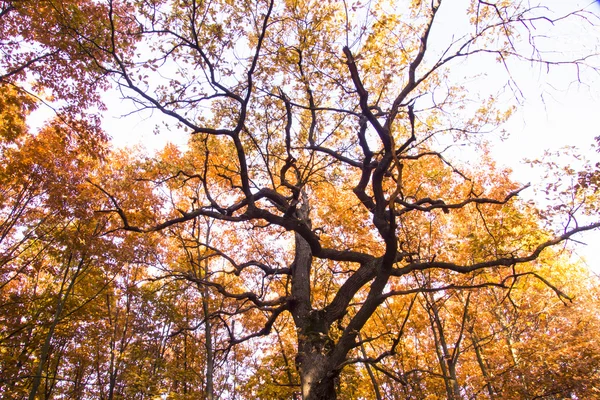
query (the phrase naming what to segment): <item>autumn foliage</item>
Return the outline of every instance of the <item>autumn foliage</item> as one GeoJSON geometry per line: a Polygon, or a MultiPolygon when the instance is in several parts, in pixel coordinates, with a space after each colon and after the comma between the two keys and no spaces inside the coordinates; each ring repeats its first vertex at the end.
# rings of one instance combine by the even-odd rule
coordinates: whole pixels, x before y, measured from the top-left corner
{"type": "Polygon", "coordinates": [[[0,397],[38,399],[537,399],[600,398],[599,281],[572,253],[568,243],[580,233],[600,227],[597,217],[598,170],[592,162],[579,171],[536,160],[532,164],[545,166],[554,180],[542,187],[544,202],[521,199],[531,186],[518,183],[490,154],[494,133],[515,110],[492,95],[477,99],[466,82],[478,75],[477,65],[500,65],[509,88],[517,85],[510,70],[518,65],[569,66],[595,70],[593,53],[558,59],[538,47],[538,25],[595,24],[595,16],[584,9],[563,12],[517,1],[240,1],[1,0],[0,5],[0,323],[0,397]],[[190,137],[185,147],[169,144],[157,151],[111,148],[110,137],[131,132],[104,132],[102,115],[118,96],[139,113],[151,111],[159,129],[190,137]],[[37,109],[53,109],[53,117],[34,130],[29,122],[37,109]]]}

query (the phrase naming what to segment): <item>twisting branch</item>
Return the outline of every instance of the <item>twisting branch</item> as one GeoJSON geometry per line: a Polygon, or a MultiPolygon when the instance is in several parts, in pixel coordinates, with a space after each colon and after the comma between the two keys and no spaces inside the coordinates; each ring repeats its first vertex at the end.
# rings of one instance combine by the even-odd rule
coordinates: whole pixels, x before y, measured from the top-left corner
{"type": "Polygon", "coordinates": [[[393,124],[401,106],[405,101],[410,93],[427,77],[427,73],[417,80],[416,75],[417,68],[421,65],[427,50],[427,44],[431,30],[433,26],[437,12],[443,0],[439,0],[438,4],[435,6],[435,0],[432,3],[431,15],[420,39],[421,44],[418,53],[409,65],[408,74],[408,81],[395,99],[391,107],[385,123],[384,129],[389,132],[393,124]]]}
{"type": "Polygon", "coordinates": [[[600,228],[600,222],[591,224],[575,228],[540,244],[531,252],[527,255],[522,256],[504,257],[492,260],[480,262],[469,265],[463,265],[450,262],[437,261],[421,262],[413,262],[403,267],[393,269],[392,275],[397,276],[402,276],[414,271],[421,271],[431,269],[443,269],[461,273],[468,273],[478,270],[496,267],[509,267],[518,264],[526,263],[536,260],[545,249],[568,240],[575,234],[600,228]]]}
{"type": "Polygon", "coordinates": [[[391,144],[389,134],[389,129],[384,128],[380,123],[376,116],[373,113],[371,108],[368,103],[368,99],[369,95],[367,91],[363,86],[353,54],[346,45],[343,49],[344,54],[346,57],[347,63],[350,73],[351,78],[357,91],[359,98],[359,103],[363,114],[374,128],[378,134],[380,139],[384,146],[384,148],[388,153],[391,149],[391,144]]]}
{"type": "Polygon", "coordinates": [[[245,336],[240,338],[235,338],[234,333],[230,331],[230,337],[229,342],[230,346],[245,342],[251,339],[262,336],[266,336],[270,334],[274,324],[279,316],[285,311],[288,310],[288,305],[287,303],[283,305],[273,310],[272,310],[271,314],[267,320],[264,324],[263,328],[258,331],[245,336]]]}
{"type": "MultiPolygon", "coordinates": [[[[401,325],[393,340],[390,349],[381,353],[375,358],[369,357],[364,356],[363,358],[352,358],[345,361],[342,365],[346,365],[356,363],[363,363],[373,365],[379,363],[388,357],[396,355],[397,353],[396,349],[400,341],[403,337],[405,330],[406,326],[411,315],[411,312],[417,298],[418,293],[411,298],[409,305],[407,309],[401,325]]],[[[359,346],[363,344],[363,341],[356,342],[356,346],[359,346]]]]}
{"type": "Polygon", "coordinates": [[[283,304],[287,304],[287,297],[282,297],[272,300],[261,300],[257,294],[252,292],[233,293],[228,291],[225,286],[209,280],[199,278],[191,273],[174,274],[174,276],[179,276],[184,279],[197,284],[214,288],[217,292],[226,297],[237,300],[247,300],[254,304],[260,308],[278,306],[283,304]]]}
{"type": "Polygon", "coordinates": [[[471,204],[492,204],[501,205],[505,204],[518,195],[524,190],[531,186],[528,184],[507,194],[504,199],[499,200],[490,198],[476,197],[470,198],[458,203],[452,203],[448,204],[441,200],[436,200],[429,198],[423,198],[411,203],[410,203],[405,200],[397,199],[395,200],[405,208],[396,212],[400,215],[415,210],[425,212],[429,212],[439,208],[446,212],[450,209],[459,209],[471,204]]]}

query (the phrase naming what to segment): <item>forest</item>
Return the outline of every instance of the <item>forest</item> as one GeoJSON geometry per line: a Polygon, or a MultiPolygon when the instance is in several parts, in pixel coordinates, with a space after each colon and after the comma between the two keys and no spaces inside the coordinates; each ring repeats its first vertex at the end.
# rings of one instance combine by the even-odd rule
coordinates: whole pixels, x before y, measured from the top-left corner
{"type": "Polygon", "coordinates": [[[594,149],[587,155],[568,150],[527,161],[546,173],[538,182],[520,183],[492,152],[507,122],[520,106],[519,71],[568,69],[578,85],[600,71],[600,42],[593,48],[575,43],[557,50],[565,26],[599,30],[600,7],[547,1],[486,0],[0,0],[0,397],[4,399],[277,399],[288,400],[419,399],[600,399],[600,279],[573,249],[599,227],[600,162],[594,149]],[[156,131],[180,138],[153,151],[143,146],[115,147],[113,138],[141,133],[104,124],[107,111],[122,108],[123,120],[138,114],[152,120],[156,131]],[[39,111],[51,114],[39,124],[39,111]]]}

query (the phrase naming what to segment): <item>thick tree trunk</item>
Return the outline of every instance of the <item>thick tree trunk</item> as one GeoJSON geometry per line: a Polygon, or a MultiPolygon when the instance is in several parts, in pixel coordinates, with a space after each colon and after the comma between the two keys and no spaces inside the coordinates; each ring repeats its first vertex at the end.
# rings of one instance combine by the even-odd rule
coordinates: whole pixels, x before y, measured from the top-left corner
{"type": "Polygon", "coordinates": [[[308,354],[304,352],[299,355],[299,368],[301,379],[301,384],[302,398],[305,400],[318,400],[329,399],[333,400],[337,398],[336,389],[336,381],[337,377],[329,373],[328,368],[327,356],[314,352],[308,354]]]}
{"type": "MultiPolygon", "coordinates": [[[[301,380],[302,399],[307,400],[319,400],[326,399],[333,400],[337,399],[336,390],[336,383],[339,372],[336,371],[335,365],[332,365],[331,354],[333,343],[328,334],[328,328],[321,311],[313,310],[309,307],[309,302],[305,300],[294,305],[294,315],[298,332],[298,353],[296,361],[301,380]]],[[[309,258],[300,256],[296,261],[307,260],[309,258]]],[[[305,243],[300,243],[298,248],[303,249],[305,243]]],[[[307,271],[299,275],[304,276],[307,271]]]]}
{"type": "MultiPolygon", "coordinates": [[[[296,363],[301,379],[302,399],[307,400],[335,400],[340,371],[349,351],[358,346],[356,340],[360,331],[382,300],[380,296],[386,285],[390,275],[391,268],[396,259],[397,245],[393,223],[387,226],[385,219],[379,218],[378,223],[382,231],[385,231],[386,250],[385,255],[378,259],[367,257],[361,262],[360,273],[346,283],[346,293],[339,292],[334,303],[323,309],[315,309],[312,305],[311,271],[313,255],[310,245],[299,233],[295,233],[295,248],[294,261],[290,267],[291,277],[291,294],[288,301],[289,310],[293,317],[298,337],[298,352],[296,363]],[[342,336],[336,341],[329,336],[331,326],[335,321],[339,321],[344,317],[346,306],[359,288],[373,278],[366,300],[360,309],[343,330],[342,336]]],[[[305,197],[295,213],[296,217],[310,227],[309,208],[305,197]]]]}
{"type": "Polygon", "coordinates": [[[333,400],[337,399],[337,394],[335,388],[335,380],[332,378],[327,378],[320,381],[313,385],[308,395],[303,399],[308,400],[333,400]]]}
{"type": "MultiPolygon", "coordinates": [[[[302,399],[307,400],[336,399],[336,384],[337,374],[332,374],[331,362],[329,360],[329,354],[332,348],[332,343],[328,335],[328,327],[323,317],[322,311],[314,310],[311,301],[311,281],[312,251],[306,240],[296,233],[295,238],[295,254],[294,261],[291,267],[292,277],[290,308],[298,333],[298,352],[296,363],[301,379],[301,385],[302,399]]],[[[296,216],[310,224],[309,208],[305,198],[303,203],[296,211],[296,216]]]]}

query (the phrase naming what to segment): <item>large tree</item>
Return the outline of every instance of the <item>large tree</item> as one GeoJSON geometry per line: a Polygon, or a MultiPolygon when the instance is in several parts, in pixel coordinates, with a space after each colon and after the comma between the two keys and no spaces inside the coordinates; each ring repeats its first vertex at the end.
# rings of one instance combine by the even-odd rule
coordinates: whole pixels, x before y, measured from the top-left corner
{"type": "MultiPolygon", "coordinates": [[[[463,75],[478,75],[480,66],[501,65],[505,82],[513,84],[511,71],[519,62],[551,66],[564,64],[593,69],[591,54],[582,53],[564,60],[538,47],[536,30],[573,22],[590,23],[592,16],[583,10],[561,14],[529,2],[441,1],[392,1],[386,2],[165,0],[85,2],[48,0],[35,2],[2,1],[3,41],[2,82],[33,90],[21,83],[29,76],[67,105],[69,118],[100,100],[93,91],[111,84],[138,109],[161,112],[166,128],[192,134],[187,150],[179,151],[169,146],[160,154],[90,176],[86,180],[107,198],[104,206],[95,210],[112,217],[113,228],[140,233],[162,232],[164,243],[179,243],[164,263],[149,269],[155,280],[185,281],[198,289],[207,359],[214,360],[215,352],[224,358],[233,347],[261,336],[279,334],[284,328],[295,333],[295,360],[285,357],[288,385],[298,384],[303,399],[336,399],[341,373],[359,362],[387,372],[386,361],[401,353],[399,346],[414,309],[427,310],[411,327],[431,335],[447,398],[460,398],[457,365],[461,340],[469,333],[474,347],[479,343],[469,317],[469,304],[484,297],[465,293],[494,286],[509,293],[525,276],[536,278],[562,298],[567,296],[530,266],[550,247],[568,240],[577,233],[599,227],[600,221],[578,226],[570,207],[567,222],[555,232],[542,226],[533,207],[517,200],[525,187],[510,181],[509,172],[495,166],[489,155],[485,133],[499,126],[510,116],[511,108],[500,109],[493,99],[471,98],[463,75]],[[449,337],[443,321],[447,312],[463,317],[449,337]],[[295,382],[289,364],[294,364],[301,382],[295,382]],[[214,349],[215,334],[227,337],[214,349]],[[17,39],[26,40],[32,47],[19,47],[17,39]],[[446,310],[445,295],[452,298],[446,310]]],[[[211,399],[214,365],[204,371],[210,378],[206,396],[211,399]]],[[[107,299],[107,321],[119,326],[107,299]]],[[[282,354],[288,343],[278,335],[282,354]]],[[[390,376],[405,380],[400,370],[390,376]]],[[[490,398],[495,389],[486,382],[490,398]]]]}

